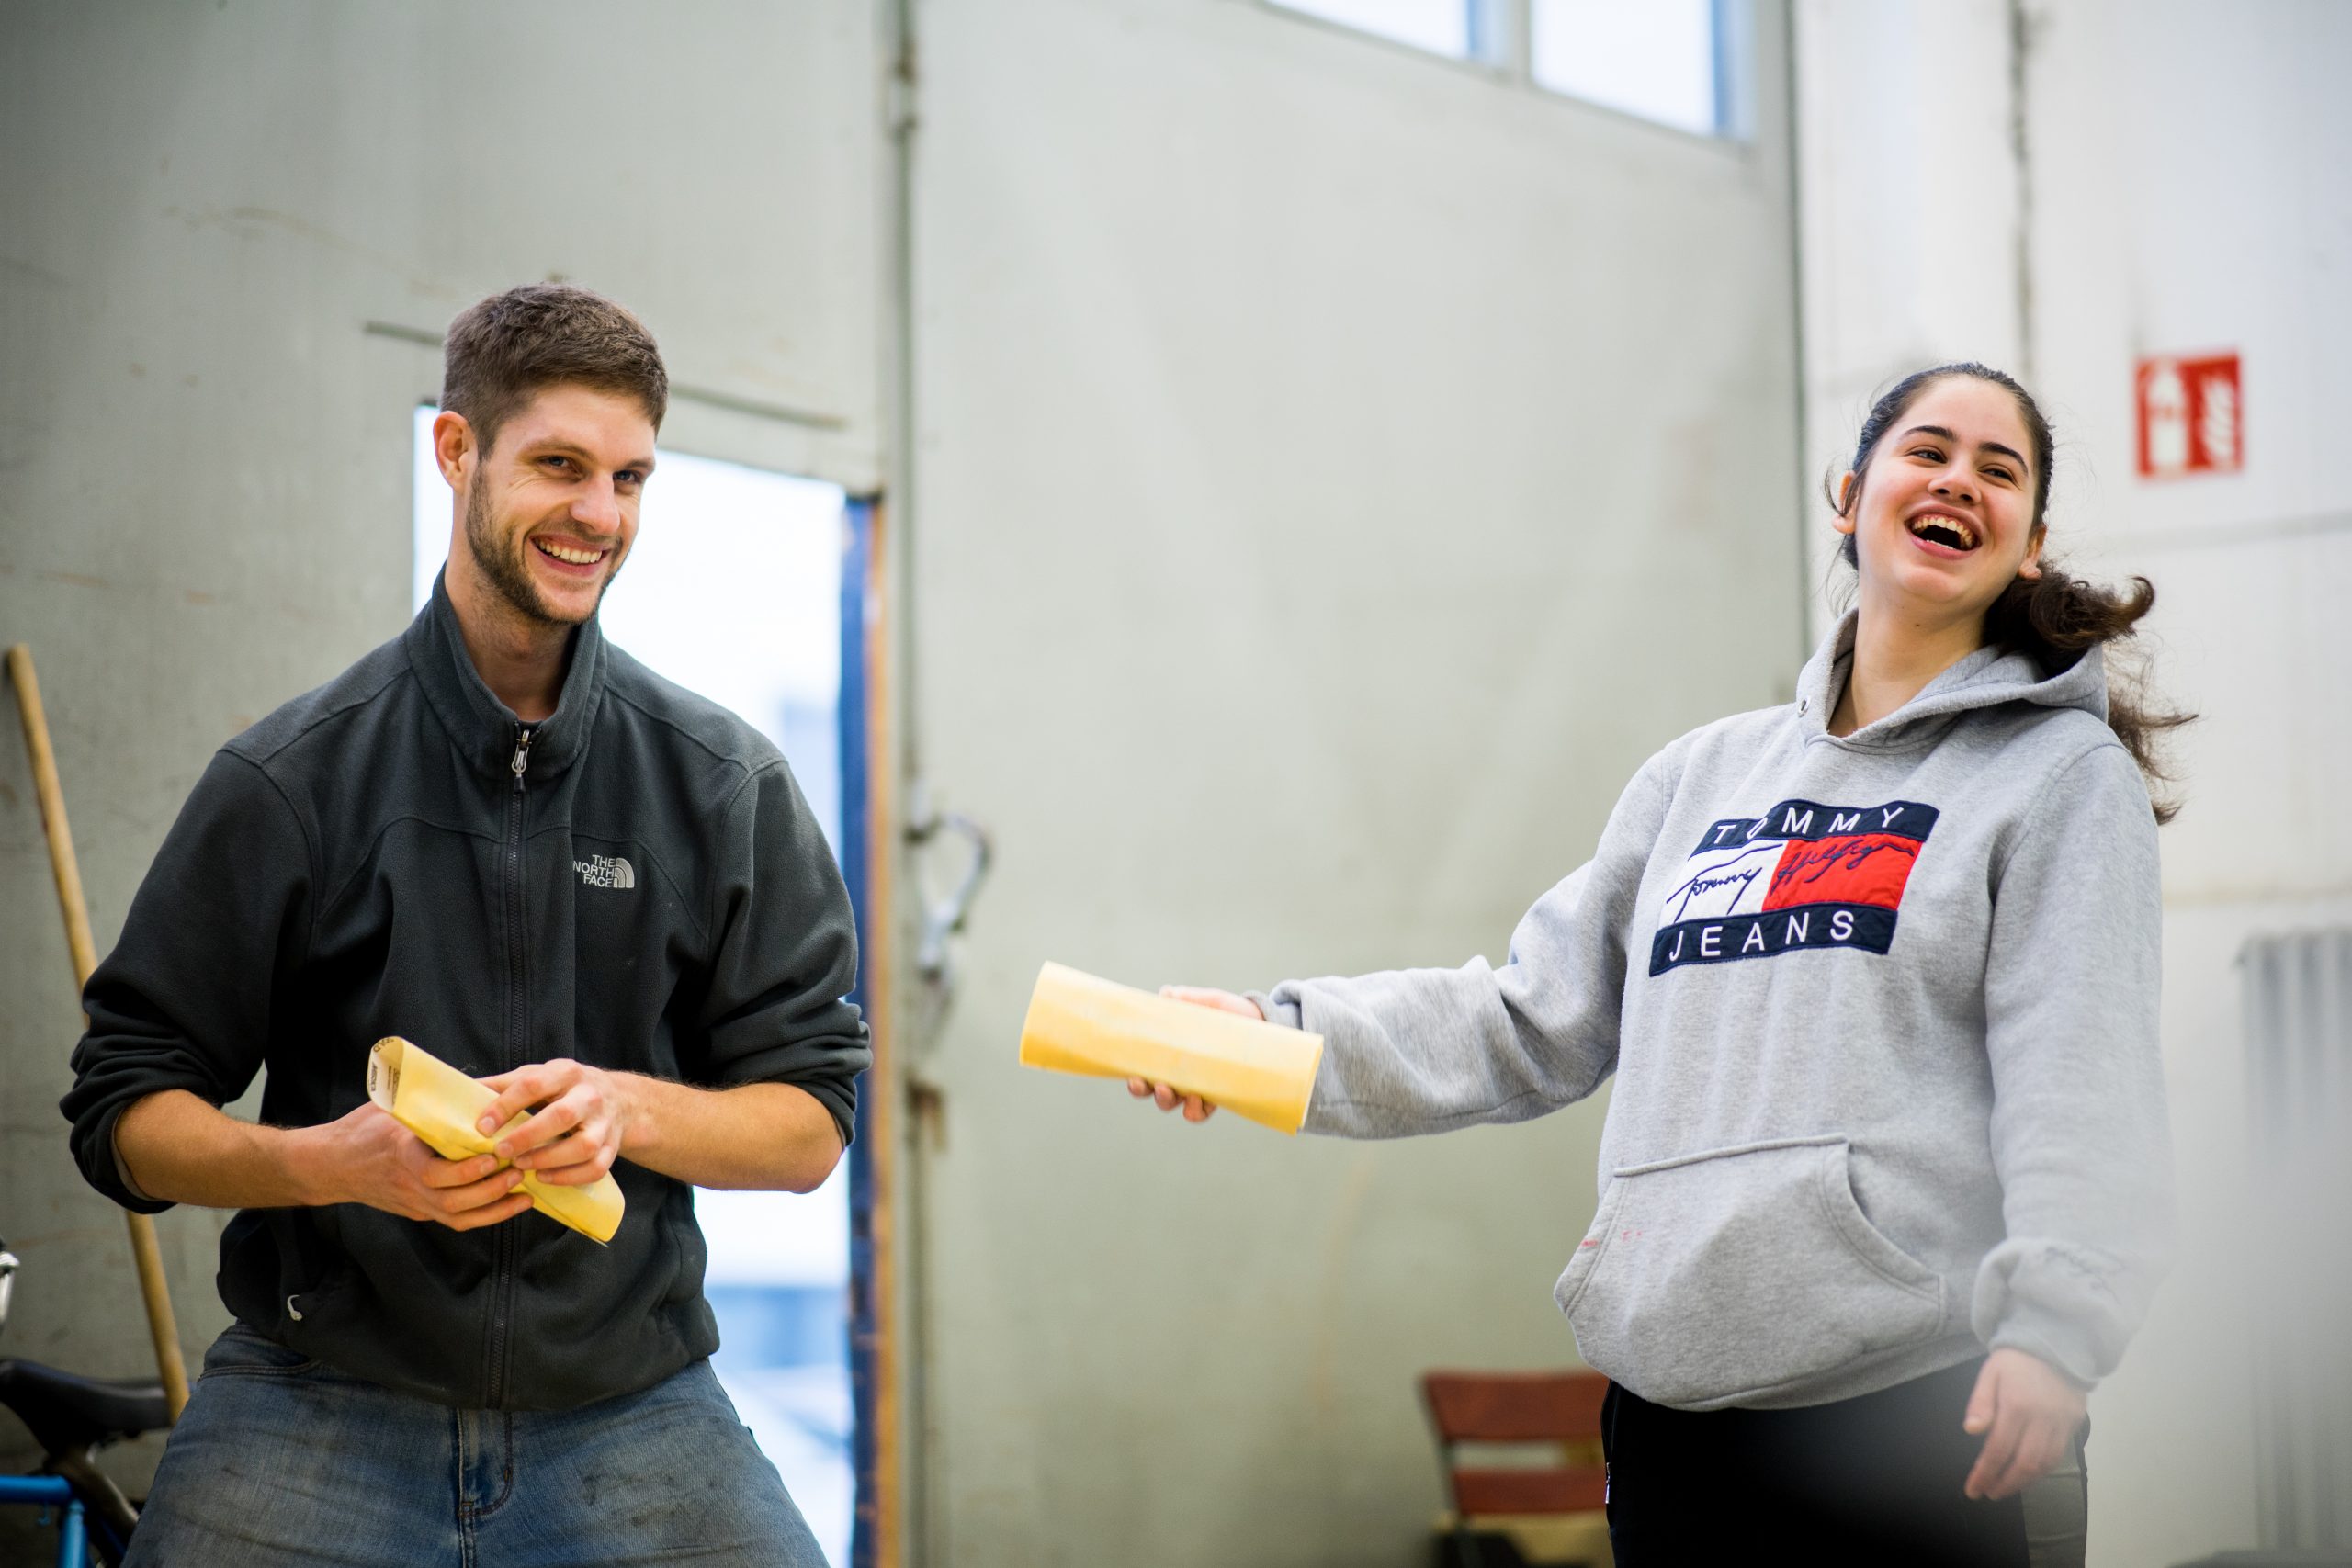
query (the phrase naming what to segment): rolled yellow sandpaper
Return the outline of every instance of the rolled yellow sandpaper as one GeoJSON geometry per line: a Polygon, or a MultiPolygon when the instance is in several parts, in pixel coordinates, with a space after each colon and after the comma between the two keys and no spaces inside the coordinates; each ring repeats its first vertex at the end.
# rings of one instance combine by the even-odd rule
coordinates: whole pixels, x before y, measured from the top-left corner
{"type": "MultiPolygon", "coordinates": [[[[480,1116],[497,1098],[496,1092],[401,1037],[385,1037],[371,1048],[367,1082],[370,1100],[446,1158],[458,1161],[492,1152],[498,1141],[529,1121],[529,1111],[519,1113],[495,1133],[486,1136],[476,1130],[480,1116]]],[[[625,1195],[609,1173],[584,1186],[548,1185],[528,1171],[520,1185],[539,1212],[603,1245],[616,1233],[625,1210],[625,1195]]]]}
{"type": "Polygon", "coordinates": [[[1204,1100],[1286,1134],[1295,1134],[1304,1122],[1323,1049],[1323,1037],[1222,1010],[1167,998],[1049,962],[1041,970],[1023,1028],[1019,1061],[1025,1066],[1089,1076],[1144,1077],[1204,1100]]]}

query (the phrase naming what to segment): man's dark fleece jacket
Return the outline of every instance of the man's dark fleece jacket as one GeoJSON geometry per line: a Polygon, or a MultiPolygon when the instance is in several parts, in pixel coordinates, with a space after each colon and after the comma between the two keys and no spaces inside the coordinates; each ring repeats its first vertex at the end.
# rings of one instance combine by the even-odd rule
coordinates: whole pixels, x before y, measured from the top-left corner
{"type": "MultiPolygon", "coordinates": [[[[267,1068],[260,1119],[285,1127],[331,1122],[366,1102],[366,1062],[376,1040],[397,1033],[474,1077],[560,1057],[712,1088],[775,1081],[806,1089],[849,1138],[856,1077],[871,1059],[851,990],[857,963],[852,912],[827,843],[779,753],[737,716],[664,681],[605,640],[594,620],[577,630],[556,712],[526,728],[474,671],[446,592],[441,585],[405,634],[232,739],[215,756],[155,858],[114,951],[84,993],[90,1021],[63,1106],[81,1170],[98,1190],[136,1211],[165,1209],[126,1187],[112,1145],[118,1117],[141,1097],[176,1088],[222,1105],[267,1068]]],[[[718,1334],[701,1290],[706,1255],[687,1185],[621,1158],[614,1167],[628,1213],[608,1247],[536,1213],[464,1234],[357,1204],[239,1212],[222,1235],[220,1290],[238,1319],[287,1347],[370,1382],[454,1406],[561,1409],[649,1386],[714,1350],[718,1334]]]]}

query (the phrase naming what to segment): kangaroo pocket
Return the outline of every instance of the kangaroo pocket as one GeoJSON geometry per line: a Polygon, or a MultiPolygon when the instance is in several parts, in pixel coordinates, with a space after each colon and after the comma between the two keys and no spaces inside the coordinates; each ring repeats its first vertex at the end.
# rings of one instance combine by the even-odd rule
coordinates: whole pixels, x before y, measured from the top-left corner
{"type": "Polygon", "coordinates": [[[1755,1143],[1621,1168],[1613,1174],[1592,1227],[1560,1280],[1556,1292],[1586,1361],[1648,1400],[1688,1408],[1721,1405],[1773,1393],[1938,1336],[1945,1322],[1944,1287],[1938,1276],[1871,1227],[1852,1194],[1845,1138],[1829,1136],[1755,1143]]]}

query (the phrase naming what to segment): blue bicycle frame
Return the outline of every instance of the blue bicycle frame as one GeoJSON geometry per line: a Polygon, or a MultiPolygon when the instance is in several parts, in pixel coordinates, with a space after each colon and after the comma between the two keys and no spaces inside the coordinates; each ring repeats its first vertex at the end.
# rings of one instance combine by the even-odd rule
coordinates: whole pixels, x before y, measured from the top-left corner
{"type": "Polygon", "coordinates": [[[0,1505],[14,1504],[62,1507],[63,1513],[60,1532],[59,1568],[85,1568],[88,1559],[84,1505],[69,1483],[62,1477],[40,1475],[24,1476],[0,1475],[0,1505]]]}

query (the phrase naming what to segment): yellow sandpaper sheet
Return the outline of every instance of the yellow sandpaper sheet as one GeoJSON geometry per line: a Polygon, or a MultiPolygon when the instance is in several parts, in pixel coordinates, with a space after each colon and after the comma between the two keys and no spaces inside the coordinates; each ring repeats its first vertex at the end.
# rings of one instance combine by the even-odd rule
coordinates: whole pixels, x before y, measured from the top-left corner
{"type": "MultiPolygon", "coordinates": [[[[367,1080],[370,1099],[444,1157],[457,1161],[492,1152],[496,1143],[530,1120],[529,1112],[519,1113],[493,1134],[484,1135],[476,1129],[480,1116],[498,1098],[494,1091],[401,1037],[386,1037],[372,1046],[367,1080]]],[[[521,1186],[539,1212],[604,1245],[618,1229],[625,1209],[625,1195],[609,1173],[584,1186],[550,1185],[526,1171],[521,1186]]]]}
{"type": "Polygon", "coordinates": [[[1083,1075],[1121,1077],[1138,1076],[1204,1100],[1285,1134],[1295,1134],[1304,1122],[1323,1049],[1322,1036],[1145,992],[1050,962],[1042,967],[1023,1024],[1019,1060],[1024,1066],[1083,1075]]]}

